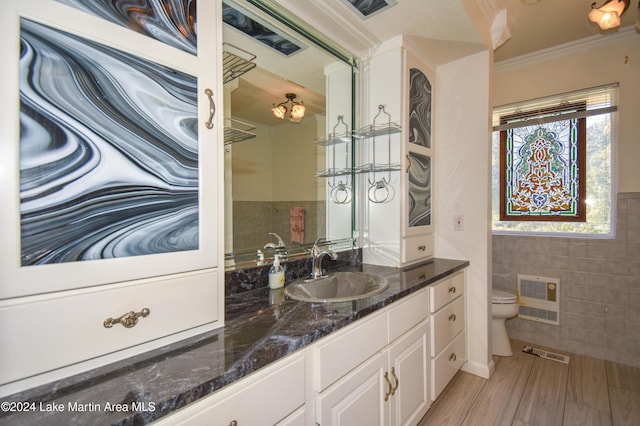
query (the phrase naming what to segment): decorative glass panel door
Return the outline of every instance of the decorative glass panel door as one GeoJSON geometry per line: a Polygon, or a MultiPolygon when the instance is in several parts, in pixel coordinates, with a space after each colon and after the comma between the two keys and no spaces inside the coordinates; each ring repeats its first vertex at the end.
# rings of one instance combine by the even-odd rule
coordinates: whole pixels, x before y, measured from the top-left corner
{"type": "Polygon", "coordinates": [[[21,19],[20,110],[20,171],[21,265],[25,266],[164,253],[198,249],[198,146],[196,77],[143,60],[137,57],[25,19],[21,19]]]}
{"type": "Polygon", "coordinates": [[[413,152],[408,152],[410,163],[409,169],[408,204],[408,224],[410,228],[431,225],[431,157],[413,152]]]}
{"type": "Polygon", "coordinates": [[[409,72],[409,142],[427,148],[431,148],[431,119],[432,97],[432,89],[430,81],[420,69],[411,68],[409,72]]]}
{"type": "Polygon", "coordinates": [[[199,36],[211,41],[207,49],[197,53],[195,34],[195,2],[188,0],[168,0],[151,3],[146,20],[137,20],[133,8],[121,22],[109,2],[86,2],[42,0],[10,1],[6,4],[1,51],[7,59],[7,79],[4,99],[0,100],[0,126],[5,130],[0,149],[0,170],[8,171],[0,202],[5,208],[0,217],[7,242],[0,263],[0,298],[52,292],[216,267],[218,260],[218,151],[216,143],[222,131],[215,113],[214,96],[221,84],[216,77],[218,46],[214,43],[215,11],[206,1],[198,7],[212,22],[200,21],[199,36]]]}
{"type": "Polygon", "coordinates": [[[431,214],[432,208],[431,204],[432,200],[432,84],[423,71],[415,67],[410,67],[408,71],[408,142],[406,146],[406,156],[408,164],[407,171],[407,198],[405,235],[418,235],[431,232],[433,223],[431,214]]]}

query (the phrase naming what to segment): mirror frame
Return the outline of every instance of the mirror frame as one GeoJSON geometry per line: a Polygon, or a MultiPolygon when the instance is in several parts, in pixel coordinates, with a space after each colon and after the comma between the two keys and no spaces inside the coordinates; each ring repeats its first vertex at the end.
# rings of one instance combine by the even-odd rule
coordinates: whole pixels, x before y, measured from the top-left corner
{"type": "MultiPolygon", "coordinates": [[[[297,34],[307,41],[328,53],[351,68],[351,111],[352,121],[350,130],[352,134],[355,132],[357,120],[358,71],[359,67],[358,58],[332,41],[325,35],[312,28],[278,4],[270,0],[242,0],[297,34]]],[[[271,263],[276,253],[276,249],[265,249],[261,247],[236,251],[225,253],[224,265],[226,271],[260,267],[271,263]],[[262,250],[264,257],[259,260],[257,251],[262,250]]],[[[353,235],[356,231],[356,216],[357,196],[355,188],[355,171],[351,172],[353,186],[353,197],[351,201],[351,237],[329,241],[325,242],[335,251],[344,251],[356,248],[356,239],[353,235]]],[[[287,247],[286,260],[298,259],[309,255],[310,250],[313,244],[301,244],[294,247],[287,247]]],[[[355,170],[356,148],[356,139],[352,136],[351,145],[351,169],[355,170]]],[[[265,235],[265,242],[269,237],[265,235]]]]}

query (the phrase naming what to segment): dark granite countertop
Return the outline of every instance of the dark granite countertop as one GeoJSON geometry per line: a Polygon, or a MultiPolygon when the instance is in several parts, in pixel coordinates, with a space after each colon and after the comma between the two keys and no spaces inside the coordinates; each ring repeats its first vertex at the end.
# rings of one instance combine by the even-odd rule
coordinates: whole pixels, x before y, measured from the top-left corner
{"type": "Polygon", "coordinates": [[[468,266],[468,261],[434,259],[428,262],[402,269],[362,264],[358,269],[382,275],[389,279],[389,288],[380,294],[356,301],[325,304],[315,304],[284,299],[281,293],[262,288],[228,296],[226,300],[227,308],[227,324],[222,328],[155,350],[55,382],[2,398],[2,402],[21,402],[12,406],[26,411],[18,413],[7,413],[5,404],[0,412],[0,424],[41,425],[131,425],[148,424],[257,370],[391,303],[468,266]]]}

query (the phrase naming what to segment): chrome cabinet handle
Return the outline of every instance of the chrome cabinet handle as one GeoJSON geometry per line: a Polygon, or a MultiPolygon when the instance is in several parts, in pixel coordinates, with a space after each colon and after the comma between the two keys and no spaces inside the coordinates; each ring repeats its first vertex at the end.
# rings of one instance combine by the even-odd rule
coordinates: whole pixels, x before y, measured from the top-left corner
{"type": "Polygon", "coordinates": [[[449,321],[456,321],[456,317],[457,318],[455,314],[451,314],[448,318],[449,321]]]}
{"type": "Polygon", "coordinates": [[[388,372],[385,372],[384,374],[384,378],[388,385],[388,392],[386,392],[384,397],[384,401],[386,401],[390,398],[388,397],[394,393],[394,392],[392,383],[390,382],[388,372]]]}
{"type": "Polygon", "coordinates": [[[391,370],[391,375],[392,375],[396,383],[394,387],[392,389],[391,395],[394,395],[397,390],[399,386],[399,380],[396,374],[395,375],[395,370],[393,366],[391,370]]]}
{"type": "Polygon", "coordinates": [[[205,122],[205,126],[207,129],[211,129],[215,126],[213,124],[213,120],[216,110],[215,103],[213,97],[213,93],[211,89],[207,88],[204,93],[208,96],[209,100],[209,117],[207,121],[205,122]]]}
{"type": "Polygon", "coordinates": [[[122,325],[126,328],[132,328],[138,323],[138,319],[146,317],[150,314],[150,310],[147,307],[138,312],[131,311],[117,318],[109,318],[103,322],[104,328],[110,328],[114,325],[118,323],[122,325]]]}
{"type": "Polygon", "coordinates": [[[448,360],[451,361],[456,361],[457,359],[457,357],[455,353],[453,353],[449,356],[448,360]]]}
{"type": "Polygon", "coordinates": [[[237,424],[238,424],[236,420],[232,420],[229,424],[229,426],[237,426],[237,424]]]}

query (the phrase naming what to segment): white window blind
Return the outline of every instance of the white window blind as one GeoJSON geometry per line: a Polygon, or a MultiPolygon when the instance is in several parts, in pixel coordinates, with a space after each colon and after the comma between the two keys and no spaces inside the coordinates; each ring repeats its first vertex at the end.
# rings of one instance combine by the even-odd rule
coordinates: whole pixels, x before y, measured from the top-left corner
{"type": "Polygon", "coordinates": [[[618,101],[618,92],[619,82],[611,84],[529,100],[495,107],[493,111],[493,131],[506,130],[512,128],[576,118],[580,118],[617,111],[618,101]],[[567,105],[579,104],[586,103],[586,110],[566,109],[567,105]],[[513,118],[505,120],[504,116],[513,118]]]}

